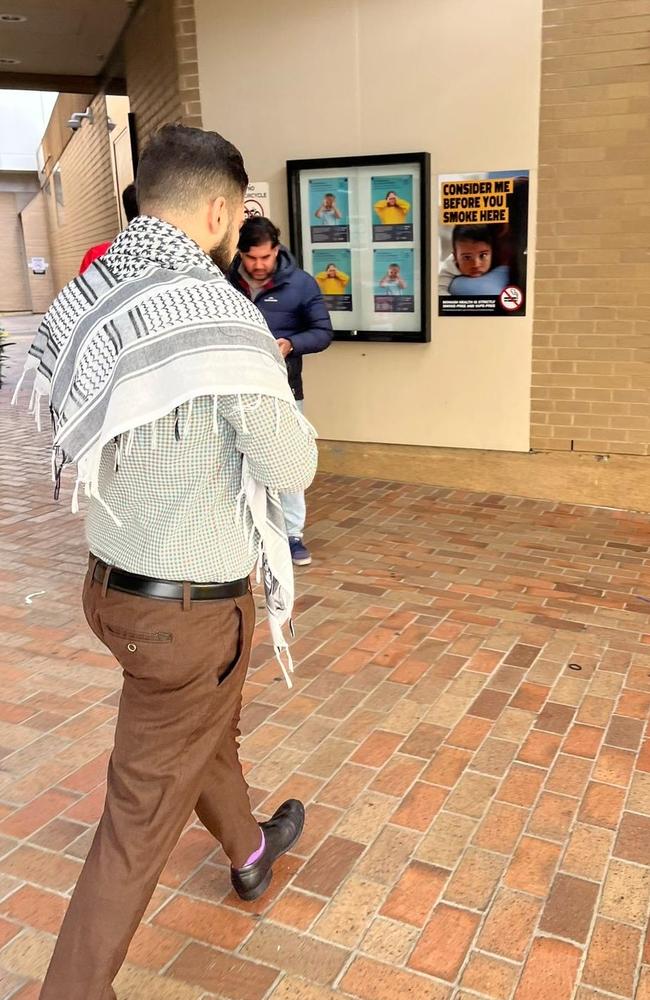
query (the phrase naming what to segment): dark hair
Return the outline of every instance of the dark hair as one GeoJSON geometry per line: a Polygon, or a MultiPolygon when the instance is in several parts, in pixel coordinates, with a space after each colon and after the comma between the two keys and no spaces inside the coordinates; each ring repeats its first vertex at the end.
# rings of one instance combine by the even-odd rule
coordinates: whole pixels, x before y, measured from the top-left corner
{"type": "Polygon", "coordinates": [[[333,193],[329,193],[329,192],[324,195],[324,197],[333,198],[335,198],[335,196],[333,193]]]}
{"type": "Polygon", "coordinates": [[[280,238],[280,231],[268,218],[262,217],[254,217],[245,221],[240,230],[238,246],[240,252],[247,253],[252,247],[256,247],[270,242],[273,248],[279,244],[280,238]]]}
{"type": "Polygon", "coordinates": [[[335,267],[336,269],[336,264],[333,262],[331,262],[326,265],[326,270],[330,268],[331,267],[335,267]]]}
{"type": "Polygon", "coordinates": [[[145,214],[168,205],[187,211],[193,211],[202,199],[222,196],[228,198],[241,197],[247,188],[248,178],[241,154],[232,144],[216,132],[179,125],[166,124],[149,141],[139,160],[136,184],[137,203],[145,214]]]}
{"type": "Polygon", "coordinates": [[[389,190],[386,195],[385,198],[386,201],[392,193],[393,194],[394,194],[397,199],[397,193],[393,190],[389,190]]]}
{"type": "Polygon", "coordinates": [[[139,215],[138,208],[135,183],[131,183],[122,191],[122,201],[127,221],[128,224],[139,215]]]}
{"type": "Polygon", "coordinates": [[[389,266],[389,268],[394,268],[401,269],[399,264],[397,263],[391,263],[389,266]]]}
{"type": "Polygon", "coordinates": [[[496,234],[495,227],[488,225],[458,225],[454,227],[452,234],[452,242],[454,249],[458,241],[485,242],[494,250],[496,234]]]}

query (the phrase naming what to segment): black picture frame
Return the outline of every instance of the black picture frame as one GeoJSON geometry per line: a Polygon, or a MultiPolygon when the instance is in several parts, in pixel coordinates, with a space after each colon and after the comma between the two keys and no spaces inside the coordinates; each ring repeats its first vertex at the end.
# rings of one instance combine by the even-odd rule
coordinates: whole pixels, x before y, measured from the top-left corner
{"type": "MultiPolygon", "coordinates": [[[[300,159],[289,160],[286,165],[287,176],[290,238],[291,248],[300,267],[305,267],[305,242],[313,246],[311,235],[303,232],[303,212],[301,179],[304,174],[325,170],[356,171],[360,168],[391,167],[399,168],[408,165],[417,165],[419,172],[418,207],[419,297],[419,321],[417,330],[380,330],[353,328],[347,329],[335,328],[334,340],[344,342],[414,343],[429,343],[431,338],[432,296],[431,273],[431,206],[432,202],[430,154],[426,152],[405,153],[300,159]]],[[[375,230],[382,228],[372,224],[372,218],[368,224],[373,235],[372,248],[367,251],[370,255],[383,244],[375,240],[375,230]]],[[[349,244],[354,245],[348,235],[349,244]]]]}

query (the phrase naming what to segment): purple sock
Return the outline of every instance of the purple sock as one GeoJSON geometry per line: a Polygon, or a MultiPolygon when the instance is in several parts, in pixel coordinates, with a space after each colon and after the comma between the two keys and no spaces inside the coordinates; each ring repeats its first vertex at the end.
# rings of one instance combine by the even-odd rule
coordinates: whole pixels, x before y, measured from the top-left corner
{"type": "Polygon", "coordinates": [[[255,863],[262,855],[265,849],[265,839],[263,830],[260,830],[261,836],[261,843],[259,848],[253,853],[247,859],[242,867],[247,867],[255,863]]]}

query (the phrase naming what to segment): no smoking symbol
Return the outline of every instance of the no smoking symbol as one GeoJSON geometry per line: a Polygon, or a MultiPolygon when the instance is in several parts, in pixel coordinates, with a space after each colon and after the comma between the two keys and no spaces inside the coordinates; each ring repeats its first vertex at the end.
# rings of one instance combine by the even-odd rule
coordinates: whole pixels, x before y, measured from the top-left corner
{"type": "Polygon", "coordinates": [[[245,199],[244,206],[245,215],[246,219],[264,216],[264,210],[260,202],[252,198],[245,199]]]}
{"type": "Polygon", "coordinates": [[[518,311],[523,306],[524,296],[522,290],[516,286],[506,286],[501,293],[499,297],[500,305],[506,310],[510,312],[518,311]]]}

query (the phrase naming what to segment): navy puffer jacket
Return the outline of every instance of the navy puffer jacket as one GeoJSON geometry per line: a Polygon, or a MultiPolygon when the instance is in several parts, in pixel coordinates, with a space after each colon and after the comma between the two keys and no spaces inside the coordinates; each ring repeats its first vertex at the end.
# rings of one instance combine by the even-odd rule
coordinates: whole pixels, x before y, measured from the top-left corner
{"type": "MultiPolygon", "coordinates": [[[[294,347],[286,360],[290,385],[295,398],[299,400],[304,399],[302,377],[303,355],[320,352],[328,347],[332,339],[332,323],[322,295],[314,278],[296,265],[295,261],[288,249],[281,245],[278,257],[278,265],[268,284],[256,295],[255,302],[276,339],[289,339],[294,347]]],[[[240,274],[240,257],[236,256],[229,274],[230,281],[247,297],[251,298],[251,289],[240,274]]]]}

